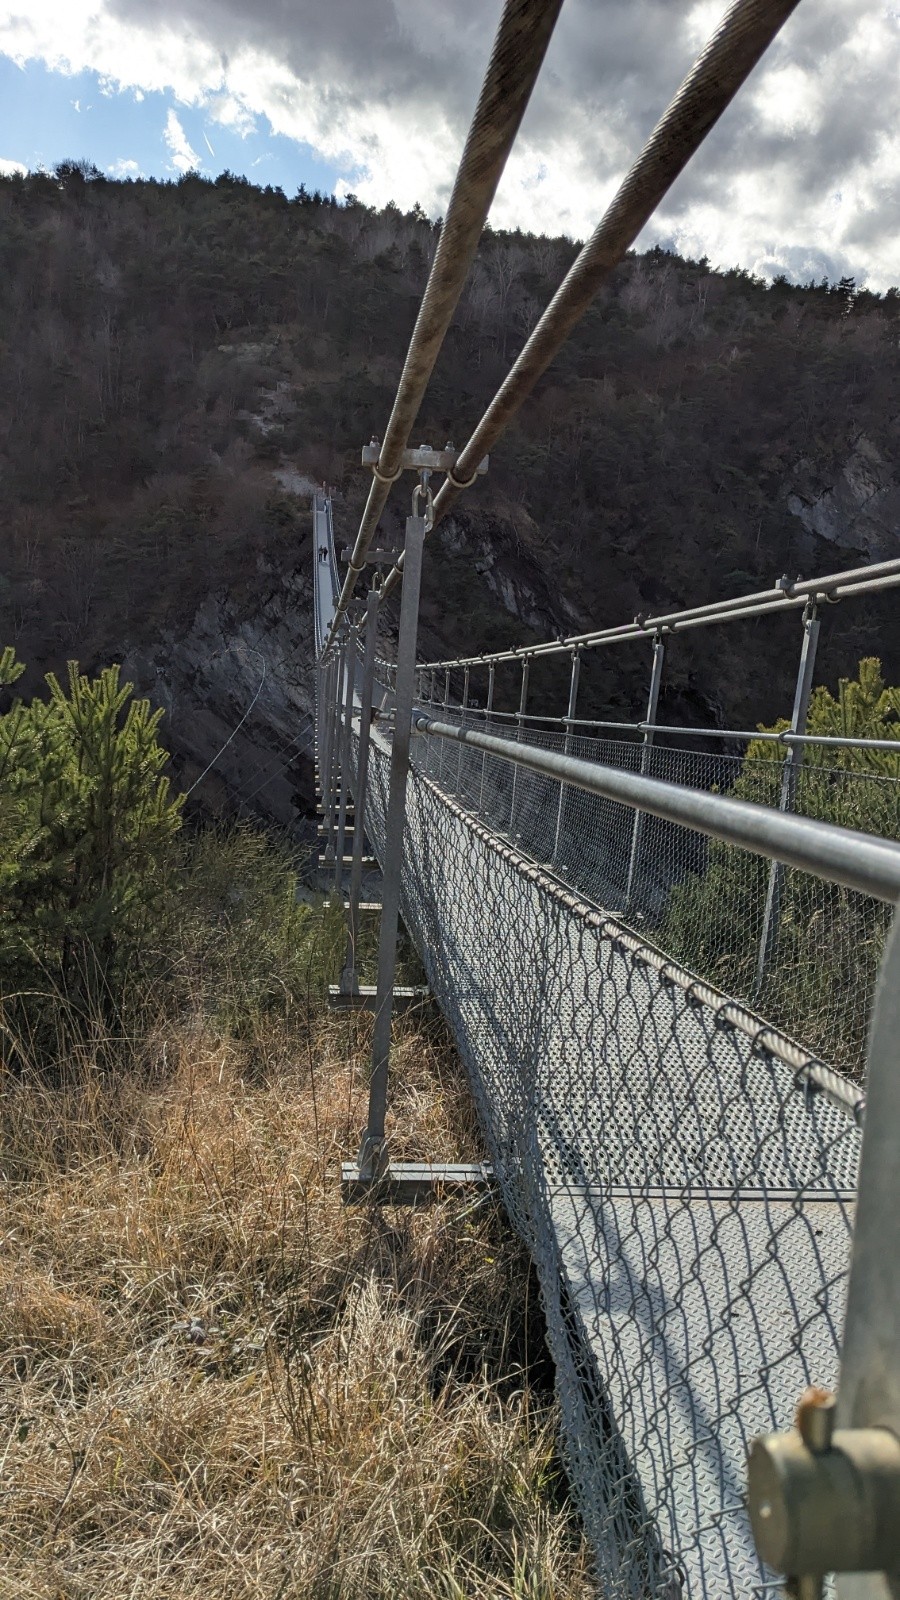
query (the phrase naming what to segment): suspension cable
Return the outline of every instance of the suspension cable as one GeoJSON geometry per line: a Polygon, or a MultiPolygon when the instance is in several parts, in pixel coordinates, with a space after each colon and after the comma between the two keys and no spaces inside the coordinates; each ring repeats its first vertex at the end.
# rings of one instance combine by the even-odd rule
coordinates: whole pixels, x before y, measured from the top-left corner
{"type": "Polygon", "coordinates": [[[262,662],[262,675],[257,689],[243,714],[222,745],[198,777],[185,792],[185,798],[190,796],[217,763],[249,717],[259,698],[266,680],[267,672],[267,665],[265,657],[254,647],[247,646],[262,662]]]}
{"type": "MultiPolygon", "coordinates": [[[[580,253],[457,460],[452,478],[445,479],[434,501],[434,524],[443,518],[473,479],[477,465],[494,446],[593,300],[597,292],[639,234],[671,186],[720,117],[794,9],[799,0],[736,0],[664,113],[592,235],[580,253]]],[[[384,597],[397,585],[403,565],[402,554],[381,588],[384,597]]]]}
{"type": "Polygon", "coordinates": [[[494,45],[462,157],[393,406],[350,561],[326,643],[330,645],[344,616],[391,486],[402,470],[402,456],[474,256],[496,189],[528,103],[562,4],[562,0],[506,0],[494,45]]]}

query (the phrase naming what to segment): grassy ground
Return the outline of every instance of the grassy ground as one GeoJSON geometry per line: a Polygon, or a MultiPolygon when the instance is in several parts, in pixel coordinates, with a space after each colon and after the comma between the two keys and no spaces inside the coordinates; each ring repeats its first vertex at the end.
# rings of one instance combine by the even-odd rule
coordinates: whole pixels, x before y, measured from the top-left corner
{"type": "MultiPolygon", "coordinates": [[[[28,1071],[0,1079],[0,1591],[1,1600],[377,1600],[460,1600],[464,1596],[583,1600],[594,1594],[587,1555],[556,1462],[556,1421],[530,1268],[493,1200],[454,1200],[423,1213],[340,1207],[337,1163],[356,1148],[364,1111],[368,1018],[328,1019],[314,1003],[287,1023],[274,1015],[241,1030],[190,1015],[160,1027],[117,1071],[101,1073],[87,1049],[52,1086],[28,1071]]],[[[424,1018],[404,1024],[395,1064],[394,1117],[405,1157],[478,1154],[468,1094],[438,1024],[424,1018]]]]}

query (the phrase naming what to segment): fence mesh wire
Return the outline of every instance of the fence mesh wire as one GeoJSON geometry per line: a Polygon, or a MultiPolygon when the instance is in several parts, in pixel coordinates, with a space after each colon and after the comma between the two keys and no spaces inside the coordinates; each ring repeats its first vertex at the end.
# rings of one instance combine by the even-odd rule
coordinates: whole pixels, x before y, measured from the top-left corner
{"type": "MultiPolygon", "coordinates": [[[[811,1090],[802,1065],[815,1054],[861,1080],[866,1023],[889,913],[877,903],[798,872],[780,872],[771,896],[769,862],[449,741],[416,734],[412,743],[401,891],[403,915],[469,1074],[505,1204],[537,1267],[557,1374],[568,1472],[597,1555],[603,1595],[613,1600],[774,1595],[780,1583],[756,1558],[744,1503],[745,1451],[754,1434],[787,1426],[806,1383],[834,1384],[838,1366],[861,1130],[850,1110],[811,1090]],[[727,995],[746,1000],[767,1023],[737,1014],[727,995]],[[794,1037],[772,1049],[772,1022],[794,1037]]],[[[526,723],[520,737],[663,779],[779,803],[781,763],[542,730],[526,723]]],[[[792,797],[797,810],[897,836],[898,782],[806,761],[792,797]]],[[[372,737],[364,832],[383,859],[390,764],[389,731],[372,737]]],[[[509,736],[510,719],[452,707],[438,715],[509,736]]]]}
{"type": "MultiPolygon", "coordinates": [[[[744,1508],[744,1456],[754,1433],[788,1425],[805,1383],[836,1380],[859,1136],[852,1116],[798,1087],[792,1070],[669,977],[609,918],[567,890],[438,786],[438,742],[418,739],[410,778],[402,891],[403,913],[468,1069],[506,1204],[538,1267],[561,1400],[569,1471],[599,1560],[605,1596],[751,1595],[775,1591],[775,1577],[759,1569],[744,1508]]],[[[512,802],[507,771],[445,744],[443,776],[491,816],[512,802]]],[[[377,852],[383,851],[389,763],[386,743],[375,741],[366,822],[377,852]]],[[[554,828],[554,796],[527,791],[519,795],[523,818],[554,828]]]]}
{"type": "MultiPolygon", "coordinates": [[[[603,908],[620,915],[674,959],[751,1006],[825,1060],[860,1082],[864,1072],[867,1025],[891,913],[886,905],[793,869],[776,868],[759,856],[572,788],[490,757],[435,739],[422,742],[417,757],[426,773],[497,832],[603,908]]],[[[646,749],[640,741],[558,733],[531,726],[510,729],[509,721],[452,706],[436,708],[441,719],[492,733],[693,788],[722,792],[776,807],[781,803],[785,770],[782,750],[738,755],[652,745],[646,749]]],[[[789,807],[797,813],[893,838],[900,838],[900,777],[827,765],[824,747],[811,747],[797,769],[789,807]]]]}

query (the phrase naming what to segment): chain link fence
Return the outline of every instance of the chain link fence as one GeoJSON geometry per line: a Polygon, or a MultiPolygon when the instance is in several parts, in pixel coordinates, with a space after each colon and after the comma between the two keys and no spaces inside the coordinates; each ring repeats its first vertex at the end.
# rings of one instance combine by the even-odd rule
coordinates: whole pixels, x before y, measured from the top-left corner
{"type": "MultiPolygon", "coordinates": [[[[619,916],[676,961],[759,1012],[815,1054],[859,1082],[864,1076],[867,1029],[880,960],[892,912],[882,903],[793,869],[773,869],[764,858],[655,818],[460,747],[421,739],[417,757],[425,773],[491,828],[594,903],[619,916]],[[773,871],[778,904],[768,905],[773,871]]],[[[557,733],[528,724],[511,730],[508,720],[452,705],[437,710],[443,720],[582,758],[681,785],[779,806],[783,782],[783,753],[738,755],[642,744],[639,740],[557,733]]],[[[828,765],[826,747],[809,746],[796,775],[791,810],[890,838],[900,838],[900,777],[828,765]]]]}
{"type": "MultiPolygon", "coordinates": [[[[745,1507],[745,1456],[752,1437],[788,1426],[806,1384],[834,1385],[838,1373],[861,1134],[866,1029],[891,910],[878,901],[592,794],[460,743],[416,730],[411,747],[401,886],[402,914],[467,1069],[505,1206],[536,1262],[558,1381],[567,1471],[595,1549],[604,1600],[670,1600],[775,1594],[783,1581],[759,1565],[745,1507]]],[[[687,786],[778,806],[784,803],[784,751],[709,752],[529,718],[442,700],[426,708],[441,720],[687,786]]],[[[900,836],[900,777],[838,765],[823,747],[809,747],[791,782],[792,809],[889,837],[900,836]]],[[[381,662],[374,702],[383,709],[371,737],[364,834],[384,860],[390,760],[391,668],[381,662]]],[[[321,742],[333,746],[335,665],[319,676],[321,742]]],[[[348,770],[355,773],[360,742],[355,722],[348,770]]]]}
{"type": "MultiPolygon", "coordinates": [[[[402,889],[403,912],[469,1073],[505,1202],[537,1265],[562,1405],[567,1466],[599,1559],[604,1596],[762,1595],[778,1588],[757,1562],[744,1505],[744,1457],[751,1436],[789,1423],[797,1397],[808,1382],[833,1383],[837,1371],[860,1134],[852,1113],[805,1089],[786,1040],[783,1060],[766,1047],[772,1032],[748,1019],[736,1027],[724,996],[718,1005],[648,945],[542,868],[563,798],[565,855],[587,828],[573,791],[519,770],[515,800],[523,848],[505,838],[513,796],[509,765],[436,739],[418,737],[412,755],[402,889]]],[[[383,852],[389,764],[387,740],[375,735],[366,823],[377,854],[383,852]]],[[[611,822],[620,865],[631,845],[633,814],[611,822]]]]}

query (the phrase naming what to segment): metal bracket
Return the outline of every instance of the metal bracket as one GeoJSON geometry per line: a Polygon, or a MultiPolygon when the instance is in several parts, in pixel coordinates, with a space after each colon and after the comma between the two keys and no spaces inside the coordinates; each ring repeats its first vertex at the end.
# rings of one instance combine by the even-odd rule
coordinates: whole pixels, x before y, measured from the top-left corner
{"type": "Polygon", "coordinates": [[[413,1205],[433,1201],[464,1190],[489,1190],[494,1184],[493,1170],[488,1163],[390,1163],[385,1162],[371,1175],[363,1169],[362,1163],[341,1163],[341,1191],[344,1204],[358,1204],[370,1198],[383,1205],[413,1205]]]}
{"type": "MultiPolygon", "coordinates": [[[[443,449],[436,450],[424,444],[416,448],[408,448],[403,451],[400,465],[402,470],[427,470],[445,473],[453,468],[462,452],[449,444],[443,449]]],[[[379,440],[373,440],[370,444],[362,448],[362,465],[371,467],[378,466],[381,447],[379,440]]],[[[483,475],[488,471],[489,457],[485,456],[475,470],[478,475],[483,475]]]]}
{"type": "Polygon", "coordinates": [[[361,1135],[361,1143],[357,1163],[357,1169],[360,1180],[370,1184],[379,1181],[384,1175],[388,1166],[388,1139],[384,1136],[372,1136],[366,1128],[361,1135]]]}
{"type": "MultiPolygon", "coordinates": [[[[366,563],[377,564],[387,564],[394,565],[399,557],[400,552],[380,549],[370,549],[365,557],[366,563]]],[[[342,549],[340,558],[343,563],[348,564],[352,557],[352,550],[349,546],[342,549]]]]}
{"type": "MultiPolygon", "coordinates": [[[[330,1009],[352,1009],[373,1011],[377,1010],[377,989],[375,985],[358,985],[354,988],[346,990],[337,985],[330,985],[328,991],[328,1005],[330,1009]]],[[[423,1003],[430,997],[430,989],[426,986],[394,986],[392,993],[392,1004],[395,1011],[407,1010],[423,1003]]]]}

